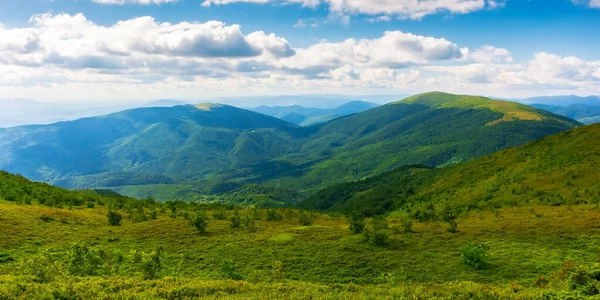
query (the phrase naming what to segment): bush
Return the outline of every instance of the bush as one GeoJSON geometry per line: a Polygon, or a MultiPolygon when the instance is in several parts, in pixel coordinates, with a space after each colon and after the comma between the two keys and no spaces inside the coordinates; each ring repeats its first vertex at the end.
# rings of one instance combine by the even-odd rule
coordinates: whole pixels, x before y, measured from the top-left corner
{"type": "Polygon", "coordinates": [[[402,229],[404,233],[411,233],[413,232],[412,227],[413,223],[412,222],[409,218],[403,218],[401,221],[401,223],[402,229]]]}
{"type": "Polygon", "coordinates": [[[249,215],[246,215],[243,219],[243,223],[245,228],[249,231],[251,232],[255,232],[257,229],[254,218],[249,215]]]}
{"type": "Polygon", "coordinates": [[[313,216],[308,213],[304,212],[301,212],[299,215],[299,219],[300,225],[305,226],[312,226],[313,220],[313,216]]]}
{"type": "Polygon", "coordinates": [[[158,218],[158,213],[156,209],[154,209],[150,214],[150,219],[155,220],[158,218]]]}
{"type": "Polygon", "coordinates": [[[461,250],[461,258],[463,263],[468,266],[476,270],[480,270],[484,268],[488,264],[489,258],[487,251],[490,248],[486,245],[482,244],[474,244],[470,242],[461,250]]]}
{"type": "Polygon", "coordinates": [[[387,232],[388,226],[387,220],[381,216],[373,218],[368,226],[365,227],[363,234],[365,241],[366,241],[376,246],[382,246],[386,245],[389,238],[389,236],[387,232]]]}
{"type": "Polygon", "coordinates": [[[191,225],[197,229],[199,233],[204,234],[207,232],[207,228],[209,223],[208,217],[205,213],[201,212],[203,213],[197,213],[195,217],[191,219],[191,225]]]}
{"type": "Polygon", "coordinates": [[[266,215],[267,221],[279,221],[283,219],[281,215],[277,211],[273,210],[267,210],[267,214],[266,215]]]}
{"type": "Polygon", "coordinates": [[[227,213],[225,209],[220,209],[218,210],[212,214],[213,218],[217,220],[226,220],[227,218],[227,213]]]}
{"type": "Polygon", "coordinates": [[[365,228],[366,224],[366,219],[363,214],[357,211],[356,211],[352,213],[352,214],[348,219],[350,231],[355,234],[359,234],[363,232],[365,228]]]}
{"type": "Polygon", "coordinates": [[[162,247],[158,247],[156,250],[148,254],[144,254],[141,262],[143,274],[145,279],[150,279],[148,280],[156,279],[160,277],[160,273],[163,269],[163,251],[162,247]]]}
{"type": "Polygon", "coordinates": [[[122,217],[122,215],[118,213],[113,211],[109,211],[107,215],[109,225],[113,226],[117,226],[121,225],[122,217]]]}
{"type": "Polygon", "coordinates": [[[230,260],[226,260],[221,263],[220,270],[221,272],[226,278],[234,280],[241,280],[244,278],[243,277],[239,272],[234,262],[230,260]]]}
{"type": "Polygon", "coordinates": [[[230,228],[240,228],[241,224],[241,217],[238,211],[236,210],[232,216],[231,219],[230,228]]]}
{"type": "Polygon", "coordinates": [[[446,230],[450,233],[454,233],[458,232],[457,227],[458,226],[456,221],[452,219],[448,221],[448,226],[446,230]]]}
{"type": "Polygon", "coordinates": [[[580,267],[571,274],[568,281],[569,288],[572,290],[578,291],[586,296],[594,296],[600,294],[600,265],[596,265],[590,268],[580,267]]]}
{"type": "Polygon", "coordinates": [[[102,260],[99,252],[92,249],[87,244],[83,243],[74,243],[71,247],[67,254],[68,270],[71,275],[78,276],[95,276],[102,265],[102,260]]]}

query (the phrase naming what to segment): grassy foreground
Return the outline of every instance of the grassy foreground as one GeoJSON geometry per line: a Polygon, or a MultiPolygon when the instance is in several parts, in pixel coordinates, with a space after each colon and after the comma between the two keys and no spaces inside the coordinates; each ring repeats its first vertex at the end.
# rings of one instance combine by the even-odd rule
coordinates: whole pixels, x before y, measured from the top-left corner
{"type": "Polygon", "coordinates": [[[311,226],[302,226],[300,220],[305,212],[290,210],[279,210],[282,220],[267,221],[266,210],[239,210],[240,215],[255,218],[256,230],[230,227],[233,211],[208,211],[210,218],[206,234],[201,234],[190,224],[188,212],[181,210],[174,215],[170,211],[160,210],[156,220],[135,221],[125,212],[121,226],[110,226],[107,221],[107,208],[100,205],[90,208],[75,207],[71,210],[0,201],[0,299],[98,299],[207,298],[302,299],[344,298],[353,299],[406,298],[410,299],[447,298],[516,299],[578,297],[594,294],[573,284],[581,270],[588,270],[597,263],[600,253],[600,213],[594,205],[517,207],[488,211],[473,212],[458,219],[458,231],[450,234],[445,223],[415,223],[407,234],[401,229],[406,219],[402,216],[389,218],[388,241],[383,247],[364,242],[363,235],[351,233],[346,218],[334,215],[315,215],[311,226]],[[99,267],[92,276],[72,275],[73,244],[83,243],[100,258],[99,267]],[[490,261],[479,271],[461,262],[461,251],[469,242],[486,244],[490,261]],[[150,279],[144,266],[151,265],[159,248],[162,253],[150,279]]]}

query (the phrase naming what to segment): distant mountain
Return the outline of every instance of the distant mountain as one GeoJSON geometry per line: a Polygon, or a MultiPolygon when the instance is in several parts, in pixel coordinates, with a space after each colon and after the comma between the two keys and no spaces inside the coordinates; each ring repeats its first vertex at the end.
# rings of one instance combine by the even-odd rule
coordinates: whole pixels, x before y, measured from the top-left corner
{"type": "Polygon", "coordinates": [[[585,104],[573,104],[566,106],[556,106],[540,104],[535,104],[531,105],[531,106],[551,112],[574,119],[582,123],[586,124],[590,124],[600,122],[600,103],[596,106],[585,104]]]}
{"type": "Polygon", "coordinates": [[[144,107],[171,107],[181,105],[186,105],[190,104],[189,102],[177,100],[163,99],[154,101],[141,106],[144,107]]]}
{"type": "Polygon", "coordinates": [[[346,103],[356,101],[363,101],[381,104],[384,104],[408,97],[408,95],[345,95],[324,94],[320,95],[289,95],[267,96],[234,97],[218,98],[212,98],[211,102],[223,103],[240,107],[248,107],[248,103],[256,103],[256,105],[271,106],[290,106],[297,105],[307,107],[325,109],[331,109],[336,108],[346,103]]]}
{"type": "Polygon", "coordinates": [[[583,97],[572,95],[565,95],[563,96],[546,96],[529,98],[519,99],[514,99],[514,101],[530,105],[533,104],[539,104],[557,106],[567,106],[575,104],[583,104],[593,106],[600,106],[600,96],[593,96],[583,97]]]}
{"type": "Polygon", "coordinates": [[[298,191],[307,194],[332,184],[364,178],[408,164],[424,164],[430,166],[440,166],[452,164],[529,142],[548,135],[574,128],[581,124],[567,118],[520,104],[472,96],[454,95],[434,92],[415,96],[316,126],[301,127],[270,116],[225,105],[212,104],[143,108],[102,116],[42,126],[23,126],[0,130],[0,169],[22,174],[31,179],[50,182],[66,187],[111,187],[130,195],[149,197],[148,190],[160,195],[188,195],[192,193],[258,193],[266,197],[296,201],[298,191]],[[243,189],[246,185],[261,185],[257,188],[243,189]]]}
{"type": "Polygon", "coordinates": [[[330,109],[310,108],[297,105],[289,106],[275,106],[277,107],[262,106],[250,109],[250,110],[275,117],[301,126],[309,126],[327,122],[340,117],[362,112],[380,105],[377,104],[363,101],[353,101],[344,104],[336,108],[330,109]]]}
{"type": "Polygon", "coordinates": [[[359,209],[369,214],[378,214],[394,210],[401,209],[417,218],[426,218],[431,215],[439,214],[443,209],[450,207],[458,211],[506,206],[537,205],[551,205],[556,206],[564,204],[597,203],[600,191],[597,184],[600,179],[597,169],[600,164],[600,145],[596,141],[600,139],[600,124],[593,124],[547,137],[531,143],[459,164],[433,170],[423,166],[407,166],[364,180],[336,185],[322,190],[300,203],[303,208],[348,212],[359,209]]]}
{"type": "Polygon", "coordinates": [[[140,108],[113,114],[42,126],[30,126],[16,127],[0,130],[0,169],[21,174],[31,179],[44,181],[68,187],[128,185],[150,183],[170,183],[183,178],[198,178],[211,173],[258,162],[299,150],[300,133],[296,126],[272,117],[224,105],[205,104],[194,106],[190,105],[165,108],[140,108]]]}

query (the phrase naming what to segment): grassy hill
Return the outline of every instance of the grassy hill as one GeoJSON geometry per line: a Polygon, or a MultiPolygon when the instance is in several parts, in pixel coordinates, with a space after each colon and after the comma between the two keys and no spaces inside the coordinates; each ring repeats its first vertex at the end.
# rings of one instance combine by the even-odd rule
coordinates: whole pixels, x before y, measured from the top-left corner
{"type": "Polygon", "coordinates": [[[332,184],[360,179],[405,165],[414,164],[423,164],[435,167],[457,163],[536,140],[542,137],[580,126],[575,121],[521,104],[472,96],[454,95],[434,92],[410,97],[404,100],[375,108],[365,112],[333,121],[321,127],[302,147],[298,152],[273,159],[269,163],[238,170],[229,174],[230,178],[250,177],[257,182],[267,182],[275,186],[311,192],[332,184]]]}
{"type": "MultiPolygon", "coordinates": [[[[593,205],[580,204],[569,207],[535,206],[482,210],[464,214],[457,220],[458,228],[453,234],[438,222],[414,223],[407,231],[406,218],[387,217],[388,228],[377,229],[388,238],[380,245],[369,242],[366,234],[353,234],[346,219],[342,216],[287,209],[280,210],[244,209],[213,204],[205,205],[178,202],[160,203],[130,199],[125,206],[103,200],[119,195],[102,195],[90,202],[66,204],[45,202],[43,195],[49,192],[80,196],[82,192],[68,191],[29,181],[21,177],[2,173],[0,184],[3,188],[0,203],[0,299],[191,299],[198,298],[221,299],[290,299],[307,298],[330,299],[396,298],[421,299],[546,299],[579,298],[598,294],[598,268],[594,266],[600,252],[599,244],[598,211],[593,205]],[[464,261],[465,249],[474,244],[485,244],[485,263],[476,268],[464,261]],[[207,231],[203,234],[190,224],[198,216],[206,216],[207,231]],[[107,218],[108,209],[122,216],[121,225],[111,226],[107,218]],[[236,214],[243,220],[239,227],[233,226],[236,214]],[[6,185],[17,192],[5,197],[6,185]],[[38,195],[29,205],[27,199],[32,195],[38,195]]],[[[375,220],[367,220],[367,228],[374,228],[375,220]]]]}
{"type": "Polygon", "coordinates": [[[600,199],[599,175],[596,168],[600,165],[600,145],[594,142],[600,138],[600,125],[594,124],[550,136],[531,143],[459,164],[432,170],[419,166],[407,166],[366,180],[338,185],[322,190],[300,204],[305,208],[340,211],[366,210],[370,213],[378,213],[398,209],[408,212],[416,212],[425,207],[440,209],[447,206],[460,210],[530,205],[548,205],[555,206],[585,203],[596,204],[600,199]]]}
{"type": "MultiPolygon", "coordinates": [[[[408,164],[425,164],[433,167],[452,164],[530,142],[539,138],[576,127],[579,123],[566,118],[519,104],[478,97],[435,93],[427,93],[332,121],[326,124],[302,128],[275,118],[229,106],[209,104],[168,108],[148,108],[132,110],[105,116],[43,126],[28,126],[0,130],[0,168],[37,180],[41,180],[67,187],[92,187],[111,188],[133,196],[152,196],[168,201],[168,195],[178,195],[179,199],[205,199],[216,188],[222,192],[243,193],[244,185],[260,185],[272,191],[261,195],[261,202],[292,203],[298,200],[294,193],[308,194],[333,184],[361,179],[408,164]],[[151,195],[147,191],[157,191],[151,195]]],[[[221,197],[236,202],[236,195],[221,197]]]]}

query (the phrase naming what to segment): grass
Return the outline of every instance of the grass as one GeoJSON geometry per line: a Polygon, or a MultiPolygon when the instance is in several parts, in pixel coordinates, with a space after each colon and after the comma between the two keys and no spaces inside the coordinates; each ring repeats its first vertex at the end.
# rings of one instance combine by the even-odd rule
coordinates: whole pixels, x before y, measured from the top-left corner
{"type": "MultiPolygon", "coordinates": [[[[145,281],[135,276],[114,275],[101,277],[72,278],[75,292],[82,298],[128,298],[133,296],[145,298],[169,298],[203,296],[210,298],[341,298],[420,298],[441,297],[466,299],[471,297],[490,298],[495,294],[525,299],[548,292],[534,286],[534,282],[540,275],[552,278],[566,261],[572,261],[577,265],[590,265],[598,260],[600,253],[600,214],[592,205],[578,205],[570,207],[534,206],[535,216],[530,207],[506,208],[495,211],[473,212],[458,220],[458,233],[446,233],[446,223],[414,223],[410,234],[390,232],[388,246],[378,247],[364,243],[362,235],[354,235],[349,231],[346,219],[335,215],[319,215],[312,226],[298,226],[297,216],[276,221],[257,220],[258,230],[254,233],[239,229],[230,229],[228,220],[211,220],[206,235],[198,234],[181,215],[173,219],[161,213],[157,220],[137,223],[125,216],[122,226],[108,226],[105,207],[64,209],[0,202],[0,249],[15,260],[0,263],[0,295],[18,295],[22,298],[36,298],[70,288],[61,280],[43,285],[29,281],[18,272],[21,261],[47,250],[61,255],[74,243],[83,241],[108,253],[138,251],[148,252],[160,246],[165,251],[163,280],[145,281]],[[461,262],[461,250],[468,242],[485,243],[489,248],[490,263],[482,270],[474,270],[461,262]],[[223,281],[218,268],[225,261],[233,261],[245,281],[223,281]],[[283,282],[279,283],[273,267],[279,261],[283,269],[283,282]],[[517,293],[512,290],[515,285],[520,287],[517,293]]],[[[389,221],[391,228],[401,223],[403,216],[390,216],[389,221]]],[[[566,282],[555,279],[556,291],[564,290],[566,282]]],[[[254,213],[242,209],[241,214],[254,213]]]]}

